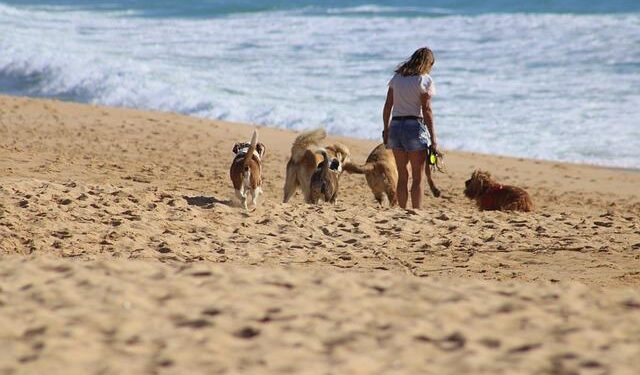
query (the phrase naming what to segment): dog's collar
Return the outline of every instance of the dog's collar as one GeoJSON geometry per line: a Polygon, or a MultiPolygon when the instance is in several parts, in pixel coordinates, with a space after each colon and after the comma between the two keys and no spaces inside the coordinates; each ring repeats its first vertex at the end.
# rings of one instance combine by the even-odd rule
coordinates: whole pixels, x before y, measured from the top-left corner
{"type": "MultiPolygon", "coordinates": [[[[249,147],[246,147],[239,149],[237,153],[236,154],[237,156],[246,155],[249,149],[249,147]]],[[[258,152],[254,148],[253,154],[258,160],[259,161],[261,162],[261,158],[258,152]]]]}

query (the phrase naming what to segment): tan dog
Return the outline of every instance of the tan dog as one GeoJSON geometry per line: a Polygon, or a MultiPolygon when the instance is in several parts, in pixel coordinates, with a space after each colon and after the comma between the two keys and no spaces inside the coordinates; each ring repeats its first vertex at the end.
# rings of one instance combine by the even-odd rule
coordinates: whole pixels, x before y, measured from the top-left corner
{"type": "Polygon", "coordinates": [[[377,202],[382,206],[386,196],[389,206],[393,206],[397,204],[397,197],[396,193],[397,189],[398,174],[394,156],[392,151],[385,148],[385,144],[380,144],[371,151],[364,165],[359,165],[349,162],[344,164],[344,170],[350,173],[364,174],[368,184],[377,202]]]}
{"type": "Polygon", "coordinates": [[[339,179],[342,168],[340,161],[336,158],[330,159],[326,151],[324,150],[319,150],[323,157],[323,161],[319,164],[311,178],[310,183],[310,194],[308,203],[317,204],[321,197],[326,202],[335,203],[338,195],[339,183],[339,179]]]}
{"type": "Polygon", "coordinates": [[[531,199],[527,192],[521,188],[513,186],[499,184],[493,180],[488,172],[475,170],[470,179],[465,182],[465,186],[464,195],[471,199],[474,199],[481,210],[521,211],[526,212],[533,211],[534,207],[531,199]]]}
{"type": "MultiPolygon", "coordinates": [[[[305,202],[310,202],[310,181],[319,163],[323,160],[323,156],[315,151],[319,148],[318,143],[326,138],[326,133],[323,128],[302,133],[296,138],[292,146],[291,152],[291,156],[287,164],[285,181],[283,202],[287,203],[296,191],[298,187],[302,190],[305,202]]],[[[350,153],[347,147],[339,143],[323,147],[331,159],[337,159],[342,165],[347,161],[350,153]]]]}
{"type": "Polygon", "coordinates": [[[235,190],[236,196],[244,209],[247,209],[247,198],[249,192],[252,196],[252,206],[256,206],[258,197],[262,192],[261,186],[262,178],[262,162],[265,152],[265,148],[264,144],[257,142],[257,130],[254,130],[251,143],[244,142],[235,144],[233,148],[235,155],[234,159],[230,168],[230,176],[235,190]]]}

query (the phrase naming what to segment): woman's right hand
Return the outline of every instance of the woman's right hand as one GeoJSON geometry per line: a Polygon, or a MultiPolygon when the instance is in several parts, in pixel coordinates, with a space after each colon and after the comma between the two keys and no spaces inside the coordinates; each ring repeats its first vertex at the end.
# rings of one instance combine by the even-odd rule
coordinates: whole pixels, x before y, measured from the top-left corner
{"type": "Polygon", "coordinates": [[[383,141],[384,145],[387,145],[388,141],[388,133],[389,133],[388,129],[384,129],[386,130],[383,130],[382,134],[383,138],[383,141]]]}

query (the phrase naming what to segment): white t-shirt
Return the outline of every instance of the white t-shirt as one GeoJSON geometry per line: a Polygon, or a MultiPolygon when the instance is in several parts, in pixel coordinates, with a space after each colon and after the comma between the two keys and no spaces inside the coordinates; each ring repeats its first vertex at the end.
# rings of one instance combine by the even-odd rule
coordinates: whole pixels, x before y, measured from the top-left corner
{"type": "Polygon", "coordinates": [[[412,76],[403,76],[396,73],[389,82],[388,86],[393,89],[393,107],[392,116],[413,116],[422,117],[421,103],[420,98],[421,94],[428,93],[430,97],[435,95],[435,85],[432,79],[428,74],[412,76]]]}

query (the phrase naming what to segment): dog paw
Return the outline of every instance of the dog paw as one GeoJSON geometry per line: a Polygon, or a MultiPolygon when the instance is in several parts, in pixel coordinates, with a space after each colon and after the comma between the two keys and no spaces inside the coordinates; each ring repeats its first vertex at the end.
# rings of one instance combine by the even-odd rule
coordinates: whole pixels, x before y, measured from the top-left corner
{"type": "Polygon", "coordinates": [[[441,191],[439,189],[435,188],[436,189],[432,189],[432,192],[433,196],[437,198],[441,196],[441,191]]]}

